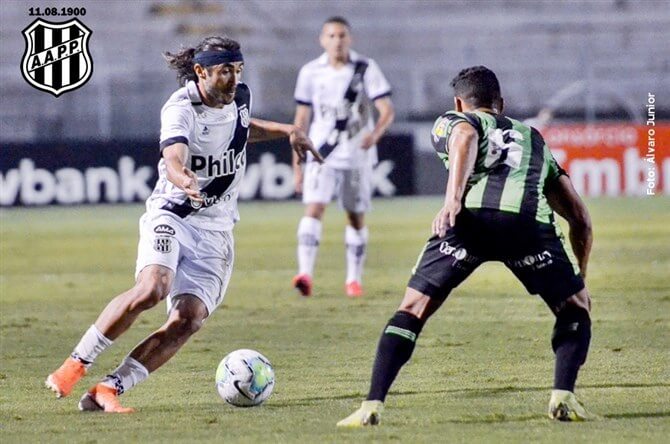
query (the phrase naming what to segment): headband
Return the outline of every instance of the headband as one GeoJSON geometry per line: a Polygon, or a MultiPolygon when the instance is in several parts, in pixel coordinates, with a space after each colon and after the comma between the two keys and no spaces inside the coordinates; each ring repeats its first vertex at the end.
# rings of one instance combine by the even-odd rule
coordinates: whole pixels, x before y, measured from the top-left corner
{"type": "Polygon", "coordinates": [[[194,64],[199,64],[204,67],[207,67],[226,63],[239,62],[243,62],[243,56],[240,50],[225,50],[223,51],[203,51],[195,54],[193,60],[194,64]]]}

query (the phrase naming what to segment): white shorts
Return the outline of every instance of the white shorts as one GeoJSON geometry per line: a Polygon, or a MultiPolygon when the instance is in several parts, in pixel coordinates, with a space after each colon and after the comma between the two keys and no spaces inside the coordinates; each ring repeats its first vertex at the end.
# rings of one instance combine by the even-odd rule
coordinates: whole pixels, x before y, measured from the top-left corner
{"type": "Polygon", "coordinates": [[[371,166],[366,166],[354,169],[337,169],[315,162],[308,162],[304,168],[303,191],[303,203],[307,204],[314,203],[328,204],[335,198],[339,198],[340,204],[345,210],[356,213],[364,213],[370,210],[371,206],[372,188],[371,180],[372,170],[371,166]]]}
{"type": "Polygon", "coordinates": [[[206,230],[194,227],[184,222],[181,218],[165,211],[144,213],[139,222],[140,236],[136,266],[135,279],[147,265],[160,265],[170,268],[176,274],[168,296],[167,309],[169,314],[176,296],[186,294],[193,295],[201,300],[207,307],[209,316],[222,301],[232,273],[234,258],[234,243],[232,232],[206,230]]]}

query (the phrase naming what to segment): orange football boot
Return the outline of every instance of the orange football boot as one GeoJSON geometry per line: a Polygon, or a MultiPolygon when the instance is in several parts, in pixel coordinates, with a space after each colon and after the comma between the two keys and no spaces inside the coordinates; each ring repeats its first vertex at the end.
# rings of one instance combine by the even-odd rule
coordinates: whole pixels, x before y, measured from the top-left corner
{"type": "Polygon", "coordinates": [[[94,386],[86,393],[82,397],[79,402],[79,409],[82,411],[103,411],[107,413],[132,413],[136,410],[132,408],[122,407],[120,403],[116,388],[110,387],[101,383],[99,383],[94,386]]]}
{"type": "Polygon", "coordinates": [[[358,281],[352,281],[348,283],[346,283],[345,287],[346,295],[351,298],[357,298],[363,296],[363,289],[361,285],[358,281]]]}
{"type": "Polygon", "coordinates": [[[87,372],[85,365],[78,360],[77,360],[69,356],[58,369],[48,376],[45,382],[46,386],[56,393],[58,398],[65,397],[69,395],[76,384],[87,372]]]}
{"type": "Polygon", "coordinates": [[[306,274],[298,274],[292,279],[292,284],[298,291],[303,297],[309,297],[312,292],[312,280],[310,276],[306,274]]]}

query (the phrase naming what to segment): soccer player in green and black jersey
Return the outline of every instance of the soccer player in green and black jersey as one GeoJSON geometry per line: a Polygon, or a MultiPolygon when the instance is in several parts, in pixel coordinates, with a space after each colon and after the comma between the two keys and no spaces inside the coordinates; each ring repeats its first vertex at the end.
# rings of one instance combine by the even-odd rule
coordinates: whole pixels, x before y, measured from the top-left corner
{"type": "Polygon", "coordinates": [[[398,310],[385,327],[379,342],[368,398],[356,412],[339,422],[338,426],[354,427],[378,424],[385,397],[400,368],[409,360],[420,332],[427,319],[438,309],[450,293],[482,263],[488,261],[502,261],[532,294],[539,294],[555,315],[556,319],[551,342],[556,358],[554,384],[549,405],[549,416],[556,420],[581,421],[592,417],[576,399],[573,392],[578,372],[587,355],[591,336],[590,298],[584,282],[592,240],[590,217],[565,171],[558,165],[538,131],[502,114],[503,104],[498,81],[494,73],[483,66],[464,69],[453,80],[455,111],[446,112],[436,120],[432,130],[432,143],[449,172],[444,205],[433,221],[431,237],[421,252],[398,310]],[[563,237],[554,219],[553,210],[569,222],[572,253],[562,242],[563,237]]]}

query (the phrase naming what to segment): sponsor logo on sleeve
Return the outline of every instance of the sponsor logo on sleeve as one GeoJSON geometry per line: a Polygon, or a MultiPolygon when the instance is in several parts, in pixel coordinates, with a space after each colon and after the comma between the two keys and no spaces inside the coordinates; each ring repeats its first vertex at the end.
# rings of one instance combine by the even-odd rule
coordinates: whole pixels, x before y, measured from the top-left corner
{"type": "Polygon", "coordinates": [[[169,235],[173,236],[175,235],[175,231],[170,225],[164,224],[159,224],[161,225],[157,225],[154,229],[154,233],[165,235],[169,235]]]}

